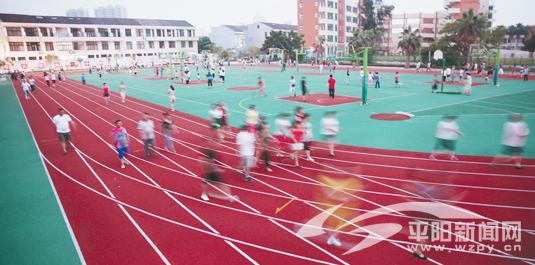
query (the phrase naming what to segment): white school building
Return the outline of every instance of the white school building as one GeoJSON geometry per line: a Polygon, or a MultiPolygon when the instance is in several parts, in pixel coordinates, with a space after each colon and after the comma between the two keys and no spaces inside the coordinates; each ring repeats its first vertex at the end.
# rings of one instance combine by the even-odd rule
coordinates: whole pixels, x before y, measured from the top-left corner
{"type": "Polygon", "coordinates": [[[52,68],[74,69],[105,66],[129,66],[135,64],[156,65],[169,62],[161,53],[172,53],[172,61],[177,64],[179,58],[190,57],[194,59],[198,51],[198,40],[195,27],[186,21],[176,20],[75,17],[22,15],[18,14],[0,14],[0,59],[8,62],[3,69],[16,69],[28,71],[40,71],[52,68]],[[57,60],[45,60],[46,55],[57,55],[57,60]]]}

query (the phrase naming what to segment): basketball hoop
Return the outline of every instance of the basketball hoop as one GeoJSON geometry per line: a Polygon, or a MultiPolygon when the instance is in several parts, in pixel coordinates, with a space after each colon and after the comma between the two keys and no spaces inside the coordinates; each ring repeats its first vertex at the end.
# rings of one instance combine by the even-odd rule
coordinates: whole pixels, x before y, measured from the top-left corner
{"type": "Polygon", "coordinates": [[[440,50],[436,50],[433,55],[433,59],[437,60],[442,59],[443,59],[443,52],[440,50]]]}

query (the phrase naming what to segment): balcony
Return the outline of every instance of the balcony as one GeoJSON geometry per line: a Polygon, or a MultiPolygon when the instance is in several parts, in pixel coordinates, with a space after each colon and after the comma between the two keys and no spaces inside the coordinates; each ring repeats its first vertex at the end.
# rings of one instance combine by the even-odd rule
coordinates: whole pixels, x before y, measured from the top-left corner
{"type": "Polygon", "coordinates": [[[98,35],[94,32],[85,32],[85,35],[88,37],[95,37],[98,35]]]}
{"type": "Polygon", "coordinates": [[[107,32],[99,32],[99,37],[110,37],[110,34],[107,32]]]}

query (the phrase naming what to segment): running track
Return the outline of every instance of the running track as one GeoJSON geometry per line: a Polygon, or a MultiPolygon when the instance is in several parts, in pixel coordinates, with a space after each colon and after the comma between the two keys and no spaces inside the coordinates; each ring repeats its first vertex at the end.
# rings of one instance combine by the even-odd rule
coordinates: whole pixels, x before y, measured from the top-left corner
{"type": "MultiPolygon", "coordinates": [[[[440,202],[462,207],[484,216],[490,221],[522,221],[522,251],[506,253],[493,251],[489,254],[452,251],[426,251],[434,264],[522,264],[535,262],[535,227],[534,222],[535,160],[525,160],[526,170],[520,171],[504,165],[497,172],[488,168],[489,157],[459,156],[460,162],[427,160],[429,154],[343,146],[339,146],[338,157],[332,159],[322,143],[314,143],[314,163],[302,161],[303,168],[293,168],[290,158],[274,158],[274,173],[268,174],[261,165],[253,175],[256,181],[248,184],[234,168],[238,168],[235,145],[232,141],[217,145],[221,167],[225,168],[225,181],[240,199],[236,202],[212,199],[208,203],[201,200],[199,158],[208,133],[206,120],[179,112],[172,113],[180,132],[174,142],[179,154],[160,152],[146,161],[135,128],[142,112],[150,112],[156,122],[167,108],[130,97],[121,105],[118,94],[112,93],[110,105],[105,107],[100,88],[69,80],[49,89],[40,76],[36,83],[38,92],[25,101],[20,82],[13,83],[34,136],[87,264],[215,264],[277,263],[282,264],[356,264],[364,261],[368,264],[413,264],[417,261],[406,248],[408,240],[406,229],[391,238],[365,250],[343,255],[346,250],[363,238],[347,233],[340,236],[345,248],[329,247],[322,238],[300,238],[295,234],[296,224],[304,223],[328,207],[313,201],[319,185],[316,178],[319,173],[331,176],[353,176],[362,180],[364,187],[362,191],[342,190],[360,203],[348,220],[361,213],[408,200],[427,201],[412,189],[414,182],[428,182],[447,189],[450,194],[461,194],[462,200],[451,196],[440,202]],[[58,107],[64,108],[79,125],[72,132],[74,148],[67,156],[63,156],[50,117],[56,115],[58,107]],[[131,137],[131,165],[121,170],[115,151],[110,147],[112,122],[121,118],[131,137]],[[295,200],[276,215],[275,210],[291,200],[295,200]],[[531,260],[520,261],[519,257],[531,260]]],[[[410,212],[378,216],[355,225],[349,231],[359,226],[383,223],[398,223],[406,227],[408,221],[432,219],[436,217],[410,212]]],[[[503,250],[504,243],[482,241],[499,249],[503,250]]],[[[163,138],[157,134],[157,142],[162,146],[163,138]]],[[[454,248],[454,242],[446,246],[454,248]]],[[[480,242],[467,242],[476,245],[480,242]]]]}

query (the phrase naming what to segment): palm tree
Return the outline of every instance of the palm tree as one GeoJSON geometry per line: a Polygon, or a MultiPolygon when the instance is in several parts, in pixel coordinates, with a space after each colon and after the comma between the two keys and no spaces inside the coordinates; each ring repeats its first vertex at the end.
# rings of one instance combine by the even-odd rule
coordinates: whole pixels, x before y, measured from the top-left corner
{"type": "Polygon", "coordinates": [[[325,37],[323,36],[319,36],[319,34],[316,38],[317,40],[317,44],[316,42],[317,47],[317,51],[319,59],[320,59],[319,64],[323,64],[323,46],[325,42],[325,37]]]}
{"type": "Polygon", "coordinates": [[[512,25],[507,28],[506,35],[507,33],[510,37],[515,36],[516,42],[515,50],[518,50],[518,44],[520,41],[520,36],[522,36],[526,37],[531,34],[533,33],[533,31],[531,27],[519,23],[516,25],[512,25]]]}
{"type": "Polygon", "coordinates": [[[457,24],[454,31],[456,36],[462,43],[465,48],[465,53],[468,57],[468,63],[472,63],[472,58],[468,50],[471,44],[479,43],[482,39],[483,40],[487,29],[490,25],[490,23],[483,13],[475,14],[473,8],[470,8],[468,11],[463,13],[461,18],[456,20],[457,24]]]}
{"type": "MultiPolygon", "coordinates": [[[[358,28],[353,32],[353,36],[350,39],[349,43],[352,47],[354,51],[361,47],[368,47],[372,44],[373,40],[372,32],[367,30],[363,30],[358,28]]],[[[359,65],[359,61],[357,60],[355,65],[359,65]]]]}
{"type": "Polygon", "coordinates": [[[402,36],[400,37],[401,39],[398,44],[398,47],[402,49],[405,52],[406,56],[406,61],[405,68],[410,68],[410,55],[420,49],[422,40],[422,38],[419,34],[419,29],[412,31],[412,27],[410,26],[407,28],[403,28],[402,36]]]}

